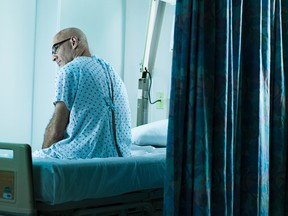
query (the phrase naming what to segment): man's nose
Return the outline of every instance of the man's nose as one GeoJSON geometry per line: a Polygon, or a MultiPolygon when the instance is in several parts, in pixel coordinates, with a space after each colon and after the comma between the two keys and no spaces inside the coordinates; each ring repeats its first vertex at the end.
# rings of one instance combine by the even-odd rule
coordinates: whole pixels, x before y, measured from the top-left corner
{"type": "Polygon", "coordinates": [[[56,61],[57,59],[57,55],[53,54],[52,55],[52,61],[56,61]]]}

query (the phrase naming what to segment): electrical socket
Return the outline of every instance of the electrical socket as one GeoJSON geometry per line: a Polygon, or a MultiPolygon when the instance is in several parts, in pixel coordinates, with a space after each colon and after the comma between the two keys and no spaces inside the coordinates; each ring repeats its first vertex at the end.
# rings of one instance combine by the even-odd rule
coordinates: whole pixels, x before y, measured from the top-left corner
{"type": "Polygon", "coordinates": [[[162,92],[157,92],[156,95],[157,100],[161,100],[161,101],[156,103],[156,108],[159,109],[164,109],[164,93],[162,92]]]}

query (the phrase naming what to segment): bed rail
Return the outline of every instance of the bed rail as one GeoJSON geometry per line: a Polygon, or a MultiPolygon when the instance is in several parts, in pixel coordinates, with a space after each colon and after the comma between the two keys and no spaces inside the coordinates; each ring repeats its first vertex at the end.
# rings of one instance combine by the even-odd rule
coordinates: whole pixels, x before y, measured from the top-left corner
{"type": "Polygon", "coordinates": [[[32,168],[31,147],[27,144],[5,143],[0,143],[0,215],[25,215],[30,216],[35,215],[33,199],[33,187],[32,168]]]}

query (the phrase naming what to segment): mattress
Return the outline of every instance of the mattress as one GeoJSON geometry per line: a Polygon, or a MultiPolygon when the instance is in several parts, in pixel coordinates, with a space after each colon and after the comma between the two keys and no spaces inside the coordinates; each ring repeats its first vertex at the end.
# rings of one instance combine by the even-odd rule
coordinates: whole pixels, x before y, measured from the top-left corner
{"type": "Polygon", "coordinates": [[[52,204],[60,204],[72,201],[78,201],[88,199],[94,199],[115,196],[135,191],[139,191],[149,189],[163,188],[164,183],[166,152],[166,148],[157,148],[150,146],[140,146],[132,145],[132,157],[126,158],[102,158],[71,160],[47,159],[35,158],[32,159],[33,169],[34,198],[36,202],[42,202],[52,204]]]}

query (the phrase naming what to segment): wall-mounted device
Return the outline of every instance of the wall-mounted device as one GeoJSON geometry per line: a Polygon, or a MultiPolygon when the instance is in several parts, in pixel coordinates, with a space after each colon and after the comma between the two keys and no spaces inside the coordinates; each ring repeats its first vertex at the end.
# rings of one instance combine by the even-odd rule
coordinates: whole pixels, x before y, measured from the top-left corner
{"type": "Polygon", "coordinates": [[[138,88],[137,111],[137,126],[148,123],[148,112],[149,104],[160,102],[164,102],[159,99],[151,103],[150,92],[151,84],[152,80],[152,76],[155,62],[158,45],[160,36],[161,28],[165,10],[166,3],[175,4],[176,0],[151,0],[151,4],[150,11],[148,27],[146,39],[145,50],[144,54],[142,68],[139,70],[142,74],[138,81],[138,88]]]}

